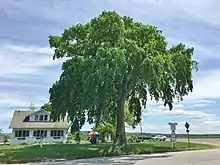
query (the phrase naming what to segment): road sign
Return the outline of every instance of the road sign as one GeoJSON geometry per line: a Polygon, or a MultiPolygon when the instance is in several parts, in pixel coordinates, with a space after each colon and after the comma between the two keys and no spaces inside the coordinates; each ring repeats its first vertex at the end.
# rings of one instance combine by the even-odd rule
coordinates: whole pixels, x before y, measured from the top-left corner
{"type": "Polygon", "coordinates": [[[177,123],[169,123],[171,131],[174,131],[175,133],[177,123]]]}
{"type": "Polygon", "coordinates": [[[176,135],[175,130],[176,132],[176,127],[177,123],[169,123],[171,131],[171,139],[170,139],[172,143],[172,149],[175,149],[176,135]]]}
{"type": "MultiPolygon", "coordinates": [[[[172,138],[171,137],[171,142],[175,143],[176,141],[176,137],[172,138]]],[[[174,144],[173,145],[174,147],[174,144]]]]}
{"type": "Polygon", "coordinates": [[[171,134],[171,138],[176,138],[176,134],[171,134]]]}
{"type": "Polygon", "coordinates": [[[185,128],[188,130],[190,126],[188,122],[185,123],[185,128]]]}
{"type": "Polygon", "coordinates": [[[190,144],[189,131],[190,133],[189,129],[190,125],[187,121],[185,124],[186,131],[187,133],[188,140],[189,150],[190,148],[190,144]]]}

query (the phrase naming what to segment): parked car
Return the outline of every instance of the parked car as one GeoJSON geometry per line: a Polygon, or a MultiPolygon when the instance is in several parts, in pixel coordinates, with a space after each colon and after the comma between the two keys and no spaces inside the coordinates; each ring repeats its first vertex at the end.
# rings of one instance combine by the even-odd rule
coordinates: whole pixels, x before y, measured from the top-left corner
{"type": "Polygon", "coordinates": [[[137,137],[139,138],[137,139],[144,140],[153,140],[152,136],[148,135],[142,135],[137,137]]]}
{"type": "Polygon", "coordinates": [[[163,135],[157,135],[151,138],[154,140],[157,141],[166,141],[167,139],[167,137],[163,135]]]}

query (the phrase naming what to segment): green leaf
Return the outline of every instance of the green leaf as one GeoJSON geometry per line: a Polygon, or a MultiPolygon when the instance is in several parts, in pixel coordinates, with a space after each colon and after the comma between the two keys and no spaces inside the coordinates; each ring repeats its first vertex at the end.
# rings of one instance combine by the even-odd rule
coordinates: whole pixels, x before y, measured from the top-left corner
{"type": "Polygon", "coordinates": [[[182,43],[176,45],[168,49],[166,39],[163,35],[161,30],[154,26],[136,22],[131,18],[127,16],[121,16],[113,11],[103,11],[100,15],[94,18],[89,23],[74,25],[64,30],[63,34],[59,36],[49,36],[50,47],[55,50],[54,59],[67,58],[62,67],[62,73],[59,80],[54,83],[50,90],[50,100],[52,108],[52,116],[54,120],[59,120],[68,115],[68,119],[73,123],[73,129],[79,131],[86,121],[86,114],[88,123],[94,123],[97,125],[104,123],[119,124],[116,115],[118,112],[118,101],[122,100],[123,106],[126,102],[129,111],[123,110],[125,113],[125,120],[134,127],[141,121],[141,110],[149,99],[162,100],[166,106],[172,111],[174,99],[182,100],[193,88],[192,72],[198,69],[198,63],[193,60],[193,54],[194,48],[188,48],[182,43]],[[150,94],[150,98],[146,97],[150,94]]]}

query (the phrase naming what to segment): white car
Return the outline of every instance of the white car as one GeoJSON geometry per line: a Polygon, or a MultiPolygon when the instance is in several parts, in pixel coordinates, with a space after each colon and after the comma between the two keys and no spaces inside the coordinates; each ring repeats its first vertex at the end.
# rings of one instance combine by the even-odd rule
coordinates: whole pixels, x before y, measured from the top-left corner
{"type": "Polygon", "coordinates": [[[163,135],[157,135],[151,138],[154,140],[157,141],[166,141],[167,137],[163,135]]]}

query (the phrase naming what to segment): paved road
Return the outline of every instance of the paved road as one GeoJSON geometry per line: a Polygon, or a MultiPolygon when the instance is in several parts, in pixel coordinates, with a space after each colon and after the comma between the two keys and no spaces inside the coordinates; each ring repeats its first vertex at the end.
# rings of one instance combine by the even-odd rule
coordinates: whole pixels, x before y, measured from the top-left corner
{"type": "Polygon", "coordinates": [[[145,155],[127,156],[123,157],[103,158],[98,158],[79,160],[68,161],[44,163],[29,163],[25,165],[148,165],[200,165],[220,165],[220,150],[206,150],[204,151],[192,151],[188,152],[170,153],[161,154],[145,155]]]}
{"type": "Polygon", "coordinates": [[[220,150],[207,150],[205,151],[198,151],[184,152],[168,154],[161,154],[157,156],[159,157],[161,158],[149,159],[141,160],[137,162],[136,161],[136,165],[147,165],[145,164],[154,165],[220,165],[220,150]],[[165,157],[161,157],[159,156],[167,156],[165,157]]]}

